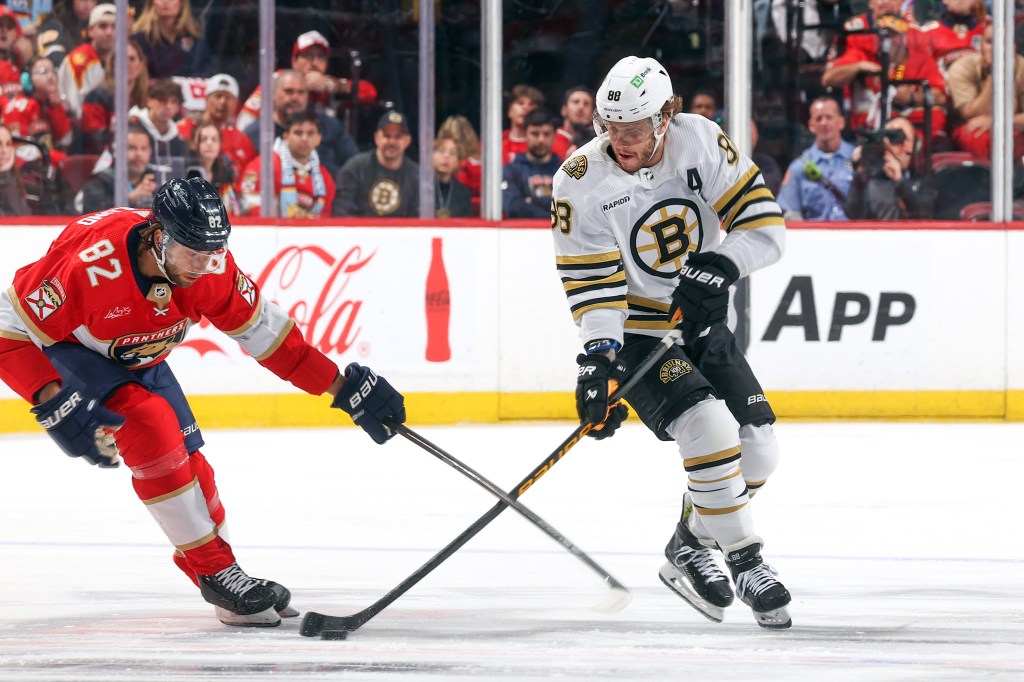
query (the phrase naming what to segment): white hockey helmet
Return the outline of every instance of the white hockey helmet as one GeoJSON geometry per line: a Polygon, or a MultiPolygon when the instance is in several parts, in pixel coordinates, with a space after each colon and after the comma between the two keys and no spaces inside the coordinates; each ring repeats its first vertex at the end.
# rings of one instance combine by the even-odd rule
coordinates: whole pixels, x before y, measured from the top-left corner
{"type": "Polygon", "coordinates": [[[665,68],[655,59],[630,56],[622,59],[613,66],[603,81],[595,96],[595,126],[605,123],[630,122],[651,119],[656,129],[661,124],[661,108],[674,94],[670,76],[665,68]]]}

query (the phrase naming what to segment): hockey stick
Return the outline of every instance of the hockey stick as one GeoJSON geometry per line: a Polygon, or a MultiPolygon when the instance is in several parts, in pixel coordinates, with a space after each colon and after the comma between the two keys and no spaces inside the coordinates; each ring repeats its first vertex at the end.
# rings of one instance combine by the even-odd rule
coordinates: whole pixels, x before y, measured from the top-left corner
{"type": "Polygon", "coordinates": [[[626,606],[632,597],[628,589],[564,536],[524,505],[513,498],[481,474],[404,425],[398,425],[393,427],[404,437],[451,466],[490,492],[557,542],[577,558],[602,577],[603,582],[610,588],[611,592],[605,600],[593,607],[596,611],[617,612],[626,606]]]}
{"type": "MultiPolygon", "coordinates": [[[[306,613],[301,624],[300,634],[307,637],[320,636],[324,639],[347,639],[347,634],[358,629],[405,593],[436,568],[498,516],[508,505],[503,499],[499,502],[402,582],[378,600],[363,610],[347,616],[331,616],[310,611],[306,613]]],[[[548,471],[594,427],[591,423],[578,425],[571,435],[566,439],[510,492],[507,496],[515,500],[548,471]]],[[[631,375],[628,380],[619,387],[609,399],[610,403],[620,399],[639,382],[646,373],[681,336],[681,330],[675,328],[663,338],[631,375]]]]}

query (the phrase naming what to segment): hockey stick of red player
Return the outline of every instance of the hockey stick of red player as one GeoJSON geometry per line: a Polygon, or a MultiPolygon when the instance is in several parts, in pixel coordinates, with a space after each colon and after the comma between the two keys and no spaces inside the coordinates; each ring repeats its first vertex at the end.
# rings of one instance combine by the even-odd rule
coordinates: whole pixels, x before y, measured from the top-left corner
{"type": "MultiPolygon", "coordinates": [[[[307,637],[319,636],[323,639],[346,639],[348,634],[361,627],[419,582],[477,534],[509,506],[503,499],[499,502],[397,586],[365,609],[347,616],[331,616],[311,611],[306,613],[300,627],[300,634],[307,637]]],[[[588,423],[579,425],[553,452],[512,490],[507,495],[514,501],[548,471],[594,427],[588,423]]],[[[646,373],[680,338],[682,332],[675,327],[656,346],[609,399],[610,404],[620,399],[639,382],[646,373]]]]}
{"type": "Polygon", "coordinates": [[[628,589],[563,535],[521,503],[503,491],[498,486],[463,462],[404,425],[393,426],[399,434],[457,470],[490,492],[553,539],[599,575],[612,592],[604,600],[592,608],[605,612],[617,612],[626,606],[632,598],[628,589]]]}

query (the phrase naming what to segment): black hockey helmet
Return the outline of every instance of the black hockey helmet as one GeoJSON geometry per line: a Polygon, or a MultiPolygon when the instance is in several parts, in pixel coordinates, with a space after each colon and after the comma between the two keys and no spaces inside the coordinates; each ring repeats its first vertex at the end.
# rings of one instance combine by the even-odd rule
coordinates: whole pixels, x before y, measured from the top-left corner
{"type": "Polygon", "coordinates": [[[157,220],[168,236],[176,242],[196,251],[216,251],[225,247],[232,229],[223,204],[215,188],[203,177],[191,177],[187,179],[171,178],[158,189],[153,199],[153,210],[157,220]]]}

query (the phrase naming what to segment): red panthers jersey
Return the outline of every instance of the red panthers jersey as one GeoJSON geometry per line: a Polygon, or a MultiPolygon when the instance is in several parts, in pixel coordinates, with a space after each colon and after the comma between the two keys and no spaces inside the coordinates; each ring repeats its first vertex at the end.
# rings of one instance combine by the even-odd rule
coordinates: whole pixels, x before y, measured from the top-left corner
{"type": "Polygon", "coordinates": [[[139,273],[137,227],[149,221],[150,211],[125,208],[115,208],[85,216],[71,223],[52,244],[43,258],[18,270],[12,286],[0,298],[0,376],[23,396],[32,394],[53,375],[50,367],[25,351],[30,342],[42,348],[62,341],[78,343],[133,370],[160,364],[204,315],[217,328],[236,340],[248,354],[275,373],[310,393],[323,394],[338,372],[335,364],[304,342],[293,322],[279,306],[263,299],[255,284],[238,268],[229,252],[222,271],[202,276],[189,288],[176,288],[164,280],[154,281],[139,273]]]}

